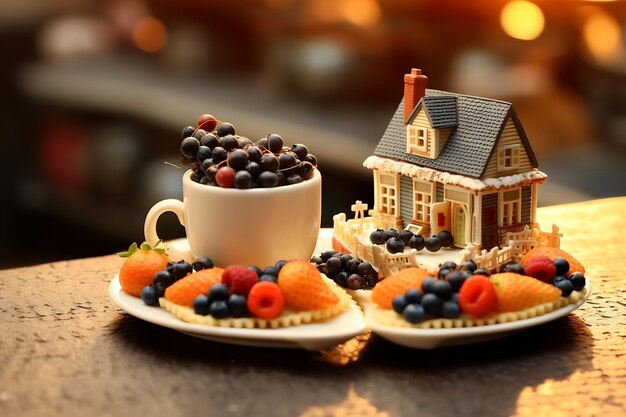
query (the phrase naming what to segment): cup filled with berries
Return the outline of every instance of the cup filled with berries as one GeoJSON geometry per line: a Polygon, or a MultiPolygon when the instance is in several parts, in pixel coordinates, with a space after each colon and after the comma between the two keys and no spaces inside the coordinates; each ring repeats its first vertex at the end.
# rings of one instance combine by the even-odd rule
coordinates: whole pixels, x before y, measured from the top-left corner
{"type": "Polygon", "coordinates": [[[181,161],[189,169],[182,175],[183,200],[169,199],[156,203],[147,214],[144,225],[145,240],[153,245],[160,240],[156,228],[158,218],[165,212],[174,212],[185,229],[192,258],[209,257],[218,265],[246,264],[251,265],[270,265],[281,259],[309,259],[315,249],[321,221],[321,175],[317,168],[317,159],[302,143],[287,147],[281,135],[273,133],[255,142],[237,134],[232,124],[216,120],[213,116],[206,114],[199,117],[197,127],[189,126],[183,129],[180,150],[181,161]]]}

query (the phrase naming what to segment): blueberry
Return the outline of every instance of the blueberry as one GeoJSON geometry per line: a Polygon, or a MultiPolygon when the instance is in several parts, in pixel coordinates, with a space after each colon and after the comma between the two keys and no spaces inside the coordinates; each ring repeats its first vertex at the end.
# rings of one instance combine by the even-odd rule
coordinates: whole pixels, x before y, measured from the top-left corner
{"type": "MultiPolygon", "coordinates": [[[[239,143],[236,138],[232,135],[227,135],[221,138],[221,147],[225,149],[227,151],[232,151],[238,148],[239,144],[239,143]]],[[[245,151],[241,151],[245,153],[246,153],[246,160],[247,158],[247,154],[245,151]]]]}
{"type": "Polygon", "coordinates": [[[292,145],[291,151],[296,155],[299,160],[303,161],[306,156],[307,156],[308,152],[308,150],[306,146],[302,144],[296,144],[292,145]]]}
{"type": "Polygon", "coordinates": [[[141,292],[141,298],[143,302],[147,305],[151,306],[155,306],[158,305],[158,298],[159,298],[156,293],[155,287],[152,285],[148,285],[143,288],[141,292]]]}
{"type": "Polygon", "coordinates": [[[352,255],[348,254],[342,254],[339,258],[341,261],[344,268],[345,266],[348,261],[353,259],[352,255]]]}
{"type": "Polygon", "coordinates": [[[391,237],[387,242],[386,244],[386,248],[388,252],[393,254],[403,252],[404,250],[404,243],[399,238],[395,237],[391,237]]]}
{"type": "Polygon", "coordinates": [[[226,301],[220,300],[211,303],[209,307],[209,313],[213,318],[218,319],[223,319],[228,317],[229,313],[229,309],[226,301]]]}
{"type": "MultiPolygon", "coordinates": [[[[211,164],[212,162],[212,150],[209,148],[205,146],[200,146],[196,154],[196,160],[201,164],[206,160],[211,159],[211,164]]],[[[204,173],[205,169],[203,169],[204,173]]]]}
{"type": "Polygon", "coordinates": [[[478,268],[474,270],[473,274],[476,275],[483,275],[488,277],[491,275],[487,269],[485,268],[478,268]]]}
{"type": "Polygon", "coordinates": [[[216,129],[216,133],[221,137],[228,135],[234,135],[235,133],[235,129],[233,125],[229,123],[225,122],[226,123],[221,123],[216,129]]]}
{"type": "Polygon", "coordinates": [[[213,262],[208,258],[206,257],[200,257],[195,260],[192,264],[192,268],[196,271],[213,268],[214,266],[213,262]]]}
{"type": "Polygon", "coordinates": [[[522,267],[520,263],[513,261],[506,264],[502,267],[502,272],[510,272],[525,275],[525,271],[523,267],[522,267]]]}
{"type": "Polygon", "coordinates": [[[357,268],[357,272],[361,275],[363,276],[371,274],[375,275],[377,278],[378,274],[372,265],[368,262],[360,262],[357,268]]]}
{"type": "Polygon", "coordinates": [[[358,259],[352,259],[348,261],[347,261],[344,267],[344,270],[349,274],[358,273],[361,275],[365,275],[359,272],[359,267],[361,263],[358,259]]]}
{"type": "Polygon", "coordinates": [[[278,275],[279,270],[274,266],[268,266],[263,269],[263,274],[271,275],[277,277],[278,275]]]}
{"type": "Polygon", "coordinates": [[[554,264],[556,268],[556,274],[559,275],[564,275],[569,271],[570,267],[569,262],[565,259],[561,258],[558,258],[554,259],[554,264]]]}
{"type": "Polygon", "coordinates": [[[279,166],[279,161],[277,157],[271,154],[266,154],[261,157],[259,164],[262,171],[269,171],[274,172],[278,170],[279,166]]]}
{"type": "Polygon", "coordinates": [[[245,166],[245,170],[250,173],[250,175],[254,178],[258,177],[261,172],[261,169],[258,163],[253,161],[251,161],[245,166]]]}
{"type": "Polygon", "coordinates": [[[425,241],[422,235],[414,235],[409,241],[409,246],[411,249],[415,249],[418,251],[422,250],[425,246],[425,241]]]}
{"type": "Polygon", "coordinates": [[[196,154],[200,146],[200,142],[196,138],[192,137],[188,137],[183,139],[180,146],[180,153],[185,157],[194,159],[196,158],[196,154]]]}
{"type": "Polygon", "coordinates": [[[558,275],[552,279],[552,285],[556,286],[558,282],[568,279],[564,276],[562,275],[558,275]]]}
{"type": "Polygon", "coordinates": [[[427,313],[436,316],[440,316],[443,304],[443,300],[438,297],[435,294],[429,293],[423,296],[421,301],[421,305],[427,313]]]}
{"type": "Polygon", "coordinates": [[[282,170],[290,168],[296,165],[297,164],[297,160],[296,155],[290,152],[286,152],[288,153],[284,153],[280,154],[278,158],[279,162],[279,168],[282,170]]]}
{"type": "Polygon", "coordinates": [[[205,176],[204,172],[200,171],[201,170],[197,170],[193,172],[191,176],[191,180],[198,183],[201,182],[202,178],[205,176]]]}
{"type": "Polygon", "coordinates": [[[220,139],[215,135],[211,133],[207,134],[202,140],[202,144],[207,147],[213,150],[215,147],[220,146],[220,139]]]}
{"type": "Polygon", "coordinates": [[[159,283],[155,283],[154,286],[153,284],[157,298],[163,297],[165,293],[166,287],[159,283]]]}
{"type": "Polygon", "coordinates": [[[285,177],[285,183],[290,185],[300,183],[304,181],[302,177],[300,175],[296,174],[291,174],[285,177]]]}
{"type": "Polygon", "coordinates": [[[449,300],[451,296],[452,292],[452,288],[449,282],[440,280],[438,280],[432,284],[431,292],[440,298],[444,300],[449,300]]]}
{"type": "Polygon", "coordinates": [[[237,171],[239,171],[245,168],[249,161],[247,152],[241,149],[237,149],[233,151],[228,155],[228,165],[237,171]]]}
{"type": "Polygon", "coordinates": [[[258,178],[258,183],[260,187],[268,188],[272,187],[276,187],[279,183],[279,178],[277,174],[273,172],[267,171],[263,171],[265,172],[261,172],[258,178]]]}
{"type": "Polygon", "coordinates": [[[173,267],[172,274],[175,279],[178,280],[184,277],[193,272],[193,269],[190,263],[183,261],[174,264],[173,267]]]}
{"type": "Polygon", "coordinates": [[[181,139],[182,139],[189,137],[194,135],[195,129],[193,126],[187,126],[182,130],[181,139]]]}
{"type": "Polygon", "coordinates": [[[327,250],[321,254],[321,259],[325,262],[330,258],[339,253],[339,252],[332,250],[327,250]]]}
{"type": "Polygon", "coordinates": [[[239,147],[242,148],[247,146],[252,145],[252,141],[249,139],[244,137],[240,137],[238,140],[239,144],[239,147]]]}
{"type": "Polygon", "coordinates": [[[422,283],[422,290],[424,294],[426,294],[432,292],[432,288],[434,283],[437,281],[434,277],[428,277],[430,278],[426,278],[422,283]]]}
{"type": "Polygon", "coordinates": [[[247,147],[246,150],[247,151],[249,160],[255,162],[259,162],[263,155],[261,149],[257,146],[254,145],[247,147]]]}
{"type": "Polygon", "coordinates": [[[410,230],[404,229],[402,230],[400,230],[398,234],[398,238],[402,240],[405,246],[408,246],[410,239],[415,235],[410,230]]]}
{"type": "Polygon", "coordinates": [[[193,308],[195,313],[201,315],[208,315],[209,313],[209,299],[206,295],[202,294],[199,294],[194,300],[193,304],[193,308]]]}
{"type": "Polygon", "coordinates": [[[250,266],[247,268],[255,272],[259,277],[263,274],[261,269],[259,267],[255,266],[250,266]]]}
{"type": "Polygon", "coordinates": [[[347,281],[347,287],[353,290],[357,290],[363,288],[364,284],[364,280],[363,279],[360,275],[356,274],[352,274],[347,277],[346,283],[347,281]]]}
{"type": "Polygon", "coordinates": [[[213,161],[212,157],[210,157],[203,160],[200,166],[200,170],[206,174],[208,170],[212,165],[213,167],[213,161]]]}
{"type": "Polygon", "coordinates": [[[446,277],[446,278],[449,283],[451,287],[453,292],[458,292],[465,281],[467,277],[462,271],[454,271],[449,273],[446,277]]]}
{"type": "Polygon", "coordinates": [[[210,302],[221,300],[227,300],[229,296],[228,288],[225,284],[217,283],[212,286],[209,290],[208,297],[210,302]]]}
{"type": "Polygon", "coordinates": [[[156,273],[154,279],[154,283],[158,283],[162,285],[167,288],[171,285],[176,281],[174,277],[171,273],[166,270],[164,270],[156,273]]]}
{"type": "Polygon", "coordinates": [[[317,265],[322,264],[324,262],[322,258],[319,256],[313,256],[310,260],[311,263],[315,263],[317,265]]]}
{"type": "Polygon", "coordinates": [[[459,317],[461,312],[459,305],[455,302],[451,301],[445,301],[443,304],[441,312],[442,317],[451,319],[459,317]]]}
{"type": "Polygon", "coordinates": [[[326,274],[326,264],[324,263],[319,263],[321,264],[317,264],[316,266],[318,270],[321,274],[326,274]]]}
{"type": "Polygon", "coordinates": [[[344,271],[340,271],[334,278],[335,282],[342,287],[347,287],[348,285],[347,283],[348,273],[344,271]]]}
{"type": "Polygon", "coordinates": [[[251,174],[247,171],[244,170],[236,172],[234,180],[234,184],[236,188],[241,189],[246,189],[251,188],[253,178],[251,174]]]}
{"type": "Polygon", "coordinates": [[[396,295],[392,300],[392,307],[395,312],[399,314],[402,314],[404,310],[408,303],[407,302],[404,295],[396,295]]]}
{"type": "Polygon", "coordinates": [[[437,236],[440,240],[443,247],[450,247],[454,243],[454,239],[452,234],[449,231],[445,230],[441,230],[437,235],[437,236]]]}
{"type": "Polygon", "coordinates": [[[426,239],[425,240],[425,246],[427,250],[431,252],[435,252],[439,251],[442,247],[442,243],[440,239],[436,236],[432,236],[426,239]]]}
{"type": "Polygon", "coordinates": [[[214,164],[218,164],[226,160],[228,156],[228,152],[223,147],[219,146],[218,146],[213,149],[212,153],[213,159],[214,164]]]}
{"type": "Polygon", "coordinates": [[[282,268],[288,261],[284,260],[280,260],[276,262],[274,266],[279,273],[282,268]]]}
{"type": "Polygon", "coordinates": [[[562,295],[563,297],[567,297],[571,294],[574,289],[572,282],[566,279],[556,282],[555,286],[561,290],[562,291],[562,295]]]}
{"type": "Polygon", "coordinates": [[[477,267],[476,263],[472,260],[469,260],[463,264],[462,269],[464,269],[470,272],[474,272],[477,268],[477,267]]]}
{"type": "Polygon", "coordinates": [[[455,262],[451,261],[446,261],[440,265],[440,268],[447,268],[451,270],[451,271],[455,271],[457,269],[457,265],[455,262]]]}
{"type": "Polygon", "coordinates": [[[454,303],[459,304],[459,297],[460,297],[458,292],[454,292],[456,293],[453,293],[449,301],[454,303]]]}
{"type": "Polygon", "coordinates": [[[327,260],[326,265],[326,274],[327,276],[332,278],[342,270],[342,263],[340,259],[336,257],[332,257],[327,260]]]}
{"type": "Polygon", "coordinates": [[[246,315],[247,311],[247,304],[246,297],[242,295],[238,294],[231,294],[228,299],[227,304],[230,315],[234,317],[242,317],[246,315]]]}
{"type": "Polygon", "coordinates": [[[268,135],[267,139],[268,149],[273,153],[278,153],[282,150],[284,142],[281,136],[273,133],[268,135]]]}
{"type": "Polygon", "coordinates": [[[441,267],[439,270],[437,275],[439,279],[444,279],[449,273],[454,271],[448,268],[441,267]]]}
{"type": "Polygon", "coordinates": [[[387,241],[392,238],[398,238],[399,234],[398,230],[394,229],[395,228],[390,228],[384,232],[384,237],[385,241],[387,241]]]}
{"type": "Polygon", "coordinates": [[[415,289],[410,289],[405,292],[404,296],[408,304],[411,304],[416,303],[414,304],[420,303],[422,298],[422,294],[419,290],[415,289]]]}
{"type": "Polygon", "coordinates": [[[577,272],[575,272],[568,277],[568,279],[573,285],[573,289],[577,291],[578,291],[582,290],[585,286],[585,278],[581,273],[577,272]]]}
{"type": "Polygon", "coordinates": [[[405,307],[403,312],[403,316],[406,321],[410,323],[415,324],[419,323],[425,320],[426,314],[425,309],[422,305],[416,304],[410,304],[405,307]]]}
{"type": "Polygon", "coordinates": [[[202,129],[198,129],[194,132],[193,137],[195,138],[199,141],[203,139],[202,138],[208,133],[204,130],[202,129]]]}
{"type": "Polygon", "coordinates": [[[318,162],[316,157],[312,154],[309,153],[304,159],[304,161],[311,163],[314,167],[316,167],[318,166],[318,162]]]}
{"type": "Polygon", "coordinates": [[[273,275],[266,274],[262,274],[259,278],[259,281],[264,281],[277,282],[277,277],[273,275]]]}
{"type": "Polygon", "coordinates": [[[277,178],[277,186],[283,186],[287,184],[286,178],[283,172],[278,171],[275,174],[277,178]]]}
{"type": "Polygon", "coordinates": [[[370,242],[373,244],[384,244],[385,242],[385,234],[384,230],[380,229],[376,229],[375,231],[371,232],[370,237],[370,242]]]}

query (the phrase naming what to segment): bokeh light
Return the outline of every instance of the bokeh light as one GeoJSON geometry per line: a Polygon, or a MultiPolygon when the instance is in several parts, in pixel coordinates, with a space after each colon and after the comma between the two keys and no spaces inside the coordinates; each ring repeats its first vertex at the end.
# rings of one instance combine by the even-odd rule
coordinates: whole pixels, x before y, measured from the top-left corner
{"type": "Polygon", "coordinates": [[[167,29],[161,20],[153,17],[147,17],[138,21],[134,26],[132,32],[132,39],[137,48],[145,52],[152,53],[157,52],[163,48],[167,40],[167,29]]]}
{"type": "Polygon", "coordinates": [[[541,9],[536,5],[527,1],[513,1],[505,5],[500,16],[500,20],[503,30],[510,36],[517,39],[526,40],[533,40],[540,36],[544,29],[545,23],[544,15],[541,9]]]}
{"type": "Polygon", "coordinates": [[[376,25],[379,21],[381,17],[381,8],[377,0],[345,0],[338,3],[342,8],[342,14],[345,20],[357,26],[365,28],[370,28],[376,25]]]}
{"type": "Polygon", "coordinates": [[[596,10],[588,16],[583,25],[583,37],[584,43],[593,59],[603,64],[610,64],[616,62],[620,57],[623,51],[623,45],[622,36],[619,23],[613,17],[601,10],[596,10]]]}

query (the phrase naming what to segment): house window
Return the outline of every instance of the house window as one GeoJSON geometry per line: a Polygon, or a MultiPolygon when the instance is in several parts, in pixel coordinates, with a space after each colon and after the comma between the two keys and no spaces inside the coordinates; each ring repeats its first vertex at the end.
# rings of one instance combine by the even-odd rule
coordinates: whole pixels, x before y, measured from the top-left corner
{"type": "MultiPolygon", "coordinates": [[[[407,145],[406,152],[409,153],[427,152],[428,144],[428,140],[430,129],[422,128],[409,125],[407,128],[407,145]]],[[[432,131],[430,135],[432,138],[432,131]]]]}
{"type": "Polygon", "coordinates": [[[501,226],[507,226],[521,222],[520,197],[520,189],[506,191],[501,194],[502,203],[501,204],[502,209],[501,226]]]}
{"type": "Polygon", "coordinates": [[[519,168],[520,156],[520,144],[504,146],[499,148],[498,149],[497,158],[498,156],[497,167],[498,171],[503,171],[515,169],[519,168]]]}
{"type": "Polygon", "coordinates": [[[430,222],[431,214],[431,206],[433,190],[433,184],[418,181],[414,180],[413,190],[414,194],[413,198],[414,204],[414,219],[421,222],[430,222]]]}
{"type": "Polygon", "coordinates": [[[397,208],[397,191],[396,176],[392,174],[379,173],[379,211],[388,214],[395,216],[397,208]]]}

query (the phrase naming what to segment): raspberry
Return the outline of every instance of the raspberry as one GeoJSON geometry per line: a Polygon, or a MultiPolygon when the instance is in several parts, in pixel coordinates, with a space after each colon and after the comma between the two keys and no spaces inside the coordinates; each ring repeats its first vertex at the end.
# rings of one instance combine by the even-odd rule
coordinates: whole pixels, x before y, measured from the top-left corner
{"type": "Polygon", "coordinates": [[[257,282],[250,290],[247,299],[247,305],[248,311],[258,318],[270,319],[277,317],[281,314],[285,304],[284,296],[277,284],[270,281],[257,282]]]}
{"type": "Polygon", "coordinates": [[[541,281],[546,282],[551,282],[556,275],[556,268],[554,263],[548,256],[542,255],[537,255],[528,260],[523,266],[527,276],[533,277],[541,281]]]}
{"type": "Polygon", "coordinates": [[[278,285],[284,296],[286,305],[297,309],[308,310],[324,309],[335,305],[339,300],[337,296],[328,286],[315,266],[306,261],[299,260],[286,263],[281,269],[278,275],[278,285]]]}
{"type": "Polygon", "coordinates": [[[198,295],[202,294],[206,295],[213,285],[221,282],[222,274],[225,271],[221,268],[212,268],[199,271],[189,275],[181,279],[167,288],[165,292],[165,298],[170,301],[176,304],[185,306],[192,307],[195,299],[198,295]]]}
{"type": "Polygon", "coordinates": [[[259,280],[258,274],[246,267],[235,265],[226,268],[222,276],[222,283],[226,285],[229,289],[230,294],[238,294],[247,296],[250,290],[259,280]]]}
{"type": "Polygon", "coordinates": [[[541,246],[533,249],[526,253],[521,262],[522,266],[526,269],[526,263],[530,261],[535,257],[541,255],[547,256],[553,261],[559,257],[568,261],[570,268],[565,275],[568,276],[576,272],[579,272],[584,275],[585,269],[581,263],[570,254],[558,248],[549,247],[545,246],[541,246]]]}
{"type": "Polygon", "coordinates": [[[532,278],[514,273],[500,273],[491,275],[490,279],[495,289],[497,296],[497,310],[501,312],[506,312],[522,310],[537,305],[556,300],[560,297],[562,292],[559,288],[532,278]]]}
{"type": "Polygon", "coordinates": [[[498,300],[494,286],[486,276],[482,275],[472,275],[463,284],[459,292],[459,305],[463,311],[476,317],[483,317],[496,310],[498,300]]]}
{"type": "Polygon", "coordinates": [[[428,272],[424,269],[412,267],[403,270],[393,275],[388,277],[376,284],[372,292],[372,301],[381,307],[387,309],[392,309],[392,299],[398,295],[402,295],[408,290],[412,288],[422,288],[422,282],[429,276],[428,272]]]}

